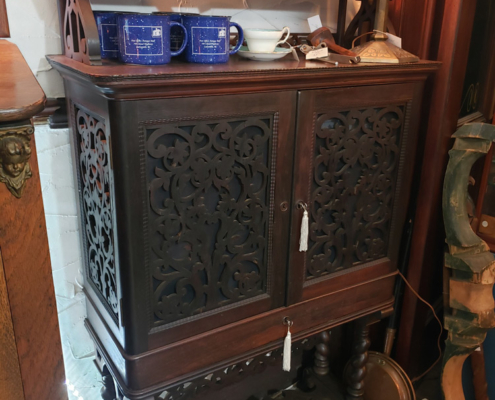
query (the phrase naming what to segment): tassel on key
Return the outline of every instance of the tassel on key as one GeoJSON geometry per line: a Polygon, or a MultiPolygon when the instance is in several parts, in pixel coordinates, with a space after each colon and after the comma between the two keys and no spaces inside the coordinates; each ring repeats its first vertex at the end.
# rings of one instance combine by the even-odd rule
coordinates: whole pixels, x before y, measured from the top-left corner
{"type": "Polygon", "coordinates": [[[308,249],[309,224],[309,217],[307,207],[304,203],[301,203],[301,205],[304,210],[301,227],[300,245],[299,250],[301,252],[306,252],[308,249]]]}
{"type": "Polygon", "coordinates": [[[287,324],[287,334],[284,341],[283,358],[283,370],[289,372],[291,368],[291,335],[290,328],[293,324],[292,322],[287,319],[284,323],[287,324]]]}

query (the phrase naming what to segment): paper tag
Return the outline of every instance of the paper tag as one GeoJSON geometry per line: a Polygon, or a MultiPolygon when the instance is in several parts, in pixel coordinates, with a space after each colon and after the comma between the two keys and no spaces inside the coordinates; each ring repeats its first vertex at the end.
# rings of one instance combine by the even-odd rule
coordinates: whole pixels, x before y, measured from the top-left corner
{"type": "Polygon", "coordinates": [[[299,62],[299,57],[297,53],[297,51],[295,47],[291,47],[292,55],[294,59],[294,60],[299,62]]]}
{"type": "Polygon", "coordinates": [[[389,33],[386,34],[388,38],[387,41],[396,46],[397,47],[402,48],[402,39],[399,37],[389,33]]]}
{"type": "Polygon", "coordinates": [[[328,48],[324,47],[316,50],[313,50],[306,54],[306,59],[308,60],[326,57],[328,57],[328,48]]]}
{"type": "Polygon", "coordinates": [[[309,25],[310,31],[311,32],[313,32],[322,27],[322,23],[319,15],[316,15],[307,19],[309,25]]]}

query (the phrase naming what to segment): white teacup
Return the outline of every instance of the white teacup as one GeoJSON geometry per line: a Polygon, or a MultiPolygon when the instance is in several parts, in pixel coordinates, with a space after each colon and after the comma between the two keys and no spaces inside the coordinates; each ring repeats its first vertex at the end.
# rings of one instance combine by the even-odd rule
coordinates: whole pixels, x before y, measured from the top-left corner
{"type": "Polygon", "coordinates": [[[246,40],[248,45],[249,51],[259,53],[269,53],[274,52],[277,45],[281,44],[286,42],[289,37],[290,33],[290,29],[287,27],[285,27],[281,30],[259,29],[244,29],[244,36],[246,40]],[[286,31],[286,36],[282,41],[280,39],[286,31]]]}

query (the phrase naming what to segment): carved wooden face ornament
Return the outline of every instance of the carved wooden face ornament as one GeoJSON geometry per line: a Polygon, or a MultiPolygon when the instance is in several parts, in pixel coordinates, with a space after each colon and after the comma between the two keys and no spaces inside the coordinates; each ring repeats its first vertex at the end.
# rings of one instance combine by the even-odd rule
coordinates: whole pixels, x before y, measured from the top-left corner
{"type": "Polygon", "coordinates": [[[10,135],[0,139],[0,182],[4,182],[12,193],[17,197],[21,197],[24,187],[25,180],[32,176],[31,170],[28,162],[31,156],[31,150],[28,138],[15,135],[11,136],[10,135]]]}
{"type": "Polygon", "coordinates": [[[32,152],[29,147],[25,146],[22,140],[15,137],[10,138],[6,138],[2,144],[2,149],[0,149],[0,156],[3,170],[9,175],[14,178],[18,177],[23,172],[32,152]]]}

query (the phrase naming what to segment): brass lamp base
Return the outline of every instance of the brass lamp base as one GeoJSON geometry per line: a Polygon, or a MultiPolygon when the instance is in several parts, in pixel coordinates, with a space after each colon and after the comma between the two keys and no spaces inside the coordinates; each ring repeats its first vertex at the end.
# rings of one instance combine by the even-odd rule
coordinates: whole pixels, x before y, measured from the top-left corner
{"type": "Polygon", "coordinates": [[[364,44],[364,45],[353,47],[352,50],[354,52],[361,58],[361,62],[366,63],[366,62],[373,63],[395,63],[393,64],[406,63],[419,62],[419,57],[416,56],[398,47],[383,39],[375,39],[364,44]]]}

